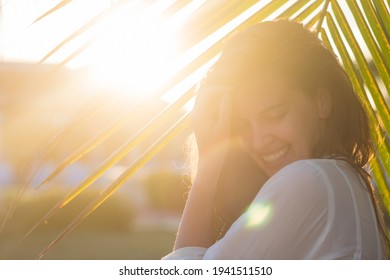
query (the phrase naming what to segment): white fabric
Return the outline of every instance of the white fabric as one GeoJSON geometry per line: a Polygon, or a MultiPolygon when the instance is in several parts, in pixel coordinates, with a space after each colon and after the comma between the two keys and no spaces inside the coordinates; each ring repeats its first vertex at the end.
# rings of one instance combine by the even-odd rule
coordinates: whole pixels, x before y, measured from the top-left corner
{"type": "Polygon", "coordinates": [[[189,247],[176,250],[163,259],[381,259],[385,258],[383,244],[380,235],[372,202],[369,193],[355,170],[346,161],[330,159],[312,159],[297,161],[284,167],[267,181],[255,198],[248,210],[233,224],[224,237],[209,248],[189,247]]]}

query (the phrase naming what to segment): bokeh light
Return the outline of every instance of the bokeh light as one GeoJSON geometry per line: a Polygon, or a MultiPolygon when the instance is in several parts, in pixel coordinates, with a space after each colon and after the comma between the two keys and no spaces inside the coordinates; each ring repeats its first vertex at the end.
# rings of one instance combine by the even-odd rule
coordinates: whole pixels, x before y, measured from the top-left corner
{"type": "Polygon", "coordinates": [[[247,212],[247,216],[248,218],[246,225],[247,228],[255,228],[260,227],[264,225],[269,221],[272,216],[272,205],[269,203],[253,203],[250,207],[247,212]]]}

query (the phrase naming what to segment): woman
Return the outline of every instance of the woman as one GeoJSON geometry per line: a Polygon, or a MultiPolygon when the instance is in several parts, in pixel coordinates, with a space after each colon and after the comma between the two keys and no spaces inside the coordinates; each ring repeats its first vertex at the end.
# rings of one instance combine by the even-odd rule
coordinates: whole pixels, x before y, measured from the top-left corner
{"type": "Polygon", "coordinates": [[[194,113],[194,126],[199,155],[196,176],[183,215],[173,252],[164,259],[382,259],[387,257],[386,246],[388,239],[368,173],[364,169],[372,153],[368,121],[364,110],[353,90],[350,82],[334,55],[324,47],[319,39],[300,24],[283,20],[257,24],[235,35],[226,45],[220,58],[207,75],[200,86],[194,113]],[[236,157],[243,152],[250,159],[236,157]]]}

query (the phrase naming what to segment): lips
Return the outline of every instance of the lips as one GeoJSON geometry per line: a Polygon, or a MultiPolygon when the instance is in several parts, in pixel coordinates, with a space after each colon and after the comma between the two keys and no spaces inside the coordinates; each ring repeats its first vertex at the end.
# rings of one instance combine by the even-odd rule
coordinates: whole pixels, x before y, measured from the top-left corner
{"type": "Polygon", "coordinates": [[[262,155],[263,160],[267,163],[270,164],[272,164],[276,162],[280,159],[285,155],[286,155],[289,149],[289,146],[285,146],[284,148],[278,150],[278,151],[271,153],[273,154],[262,155]]]}

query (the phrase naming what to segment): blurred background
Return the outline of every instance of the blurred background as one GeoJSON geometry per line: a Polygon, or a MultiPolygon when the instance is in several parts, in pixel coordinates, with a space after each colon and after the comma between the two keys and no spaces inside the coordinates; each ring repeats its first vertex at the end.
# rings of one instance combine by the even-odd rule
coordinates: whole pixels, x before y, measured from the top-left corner
{"type": "MultiPolygon", "coordinates": [[[[119,92],[109,89],[97,91],[79,83],[85,78],[85,70],[71,70],[48,65],[2,62],[0,72],[1,112],[0,165],[0,219],[1,223],[17,198],[13,215],[8,218],[0,235],[0,259],[32,259],[73,220],[95,197],[124,171],[151,143],[146,140],[111,167],[82,194],[41,225],[32,233],[22,240],[23,236],[59,201],[93,172],[114,151],[130,138],[141,127],[143,120],[166,105],[164,101],[151,103],[126,118],[124,125],[92,151],[62,170],[60,174],[48,184],[35,188],[67,157],[131,107],[137,100],[131,96],[121,96],[119,92]],[[57,133],[66,129],[66,135],[58,137],[57,133]],[[85,99],[85,93],[94,95],[92,99],[85,99]]],[[[184,131],[158,153],[155,157],[123,184],[121,188],[74,231],[47,254],[47,258],[62,259],[158,259],[172,249],[174,237],[188,188],[185,182],[184,167],[185,156],[184,145],[188,132],[184,131]]],[[[167,128],[162,126],[153,134],[159,134],[167,128]]]]}
{"type": "Polygon", "coordinates": [[[258,22],[280,18],[287,18],[301,22],[307,27],[317,32],[326,45],[334,50],[344,65],[369,112],[370,121],[379,128],[372,132],[378,148],[371,168],[385,213],[390,213],[389,173],[390,94],[389,5],[387,1],[285,0],[71,0],[0,0],[0,259],[35,259],[44,251],[43,259],[159,259],[171,251],[180,218],[190,186],[188,157],[189,113],[193,105],[194,89],[202,76],[217,58],[226,37],[236,30],[258,22]]]}
{"type": "MultiPolygon", "coordinates": [[[[36,188],[65,158],[129,108],[134,101],[132,97],[117,96],[118,92],[110,90],[97,92],[93,89],[79,85],[79,79],[86,74],[79,70],[60,69],[50,65],[35,66],[33,73],[25,74],[31,70],[32,65],[25,63],[2,63],[0,73],[1,110],[0,181],[0,215],[2,223],[7,212],[17,198],[15,212],[7,220],[0,237],[0,259],[34,259],[40,251],[106,187],[122,173],[148,146],[150,141],[144,142],[111,167],[82,194],[39,227],[25,239],[21,240],[24,234],[77,185],[97,168],[106,158],[139,129],[143,118],[164,107],[164,102],[149,103],[150,108],[145,108],[127,118],[125,124],[90,153],[68,166],[52,182],[36,188]],[[78,124],[67,128],[67,134],[52,141],[58,132],[64,130],[76,115],[78,124]],[[83,101],[84,92],[96,94],[92,100],[83,101]],[[24,194],[18,199],[21,190],[24,194]]],[[[185,155],[184,144],[188,133],[184,132],[158,153],[155,157],[123,184],[119,190],[61,243],[48,253],[47,258],[62,259],[92,259],[107,258],[120,259],[159,258],[170,251],[188,187],[185,183],[184,166],[185,155]]],[[[155,134],[167,129],[162,126],[155,134]]]]}
{"type": "MultiPolygon", "coordinates": [[[[159,15],[172,4],[165,1],[93,1],[15,1],[1,1],[0,20],[1,61],[0,66],[0,221],[2,228],[0,235],[0,259],[34,259],[90,203],[137,159],[160,136],[167,130],[169,124],[158,123],[148,137],[122,155],[96,180],[83,193],[42,223],[30,234],[25,234],[78,185],[101,166],[113,152],[122,147],[159,112],[169,104],[170,98],[146,98],[154,93],[166,66],[163,62],[171,58],[176,45],[171,39],[173,30],[161,32],[159,15]],[[56,177],[48,183],[38,187],[61,163],[91,139],[99,139],[91,152],[84,151],[56,177]],[[45,56],[75,31],[83,34],[53,55],[45,56]],[[83,33],[83,28],[91,21],[96,21],[90,28],[83,33]],[[79,51],[85,44],[90,44],[88,51],[79,51]],[[115,128],[103,136],[101,135],[115,124],[115,128]]],[[[158,259],[171,251],[189,183],[184,173],[185,143],[189,131],[183,131],[155,154],[152,160],[144,164],[103,204],[62,241],[44,256],[48,259],[158,259]]],[[[172,115],[182,116],[186,109],[180,109],[172,115]]]]}

